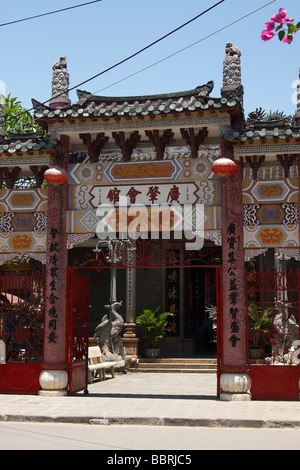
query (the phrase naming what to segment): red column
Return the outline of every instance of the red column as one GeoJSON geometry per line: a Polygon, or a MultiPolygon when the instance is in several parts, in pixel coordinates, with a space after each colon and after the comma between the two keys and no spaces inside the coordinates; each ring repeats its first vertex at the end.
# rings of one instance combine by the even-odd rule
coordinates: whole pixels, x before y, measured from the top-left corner
{"type": "MultiPolygon", "coordinates": [[[[67,243],[66,236],[67,184],[61,184],[57,185],[49,184],[48,191],[47,247],[46,270],[45,309],[44,344],[44,357],[43,370],[40,376],[40,384],[42,389],[39,393],[43,395],[67,395],[68,378],[66,358],[66,344],[67,310],[66,300],[67,292],[67,243]]],[[[69,158],[69,149],[70,145],[68,136],[62,136],[60,143],[63,150],[63,155],[60,162],[56,162],[63,168],[67,170],[69,158]]]]}
{"type": "MultiPolygon", "coordinates": [[[[300,154],[298,154],[298,228],[299,240],[298,245],[300,251],[300,154]]],[[[300,115],[300,112],[299,113],[300,115]]]]}
{"type": "MultiPolygon", "coordinates": [[[[245,295],[245,255],[243,235],[243,214],[242,191],[242,163],[236,161],[237,167],[236,173],[223,179],[222,192],[222,246],[223,268],[223,291],[222,358],[220,384],[221,398],[225,400],[249,400],[250,396],[248,392],[251,385],[250,379],[247,373],[247,330],[245,295]]],[[[224,142],[222,156],[233,159],[233,145],[224,142]]]]}

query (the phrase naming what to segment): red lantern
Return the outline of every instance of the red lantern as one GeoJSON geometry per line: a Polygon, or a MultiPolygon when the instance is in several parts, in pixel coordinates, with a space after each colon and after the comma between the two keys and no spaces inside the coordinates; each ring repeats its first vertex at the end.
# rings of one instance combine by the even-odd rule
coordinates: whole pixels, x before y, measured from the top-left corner
{"type": "Polygon", "coordinates": [[[211,168],[214,174],[219,175],[222,177],[230,176],[230,175],[234,174],[237,168],[236,164],[232,159],[222,157],[220,158],[214,162],[211,168]]]}
{"type": "Polygon", "coordinates": [[[44,173],[44,179],[49,183],[54,184],[52,185],[57,185],[65,183],[68,179],[68,175],[66,171],[64,169],[57,167],[47,169],[44,173]]]}

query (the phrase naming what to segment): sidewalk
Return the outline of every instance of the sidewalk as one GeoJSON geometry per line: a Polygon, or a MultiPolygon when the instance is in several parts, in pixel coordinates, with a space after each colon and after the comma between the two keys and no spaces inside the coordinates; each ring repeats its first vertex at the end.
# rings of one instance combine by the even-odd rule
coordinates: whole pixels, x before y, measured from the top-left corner
{"type": "Polygon", "coordinates": [[[0,395],[0,421],[26,421],[84,423],[105,425],[114,424],[136,424],[168,426],[181,426],[256,427],[300,427],[300,401],[269,401],[227,402],[221,401],[216,397],[217,383],[216,374],[178,373],[129,373],[127,374],[117,374],[114,379],[109,378],[103,382],[98,381],[88,386],[89,394],[85,395],[81,392],[73,396],[61,397],[46,397],[30,395],[0,395]]]}

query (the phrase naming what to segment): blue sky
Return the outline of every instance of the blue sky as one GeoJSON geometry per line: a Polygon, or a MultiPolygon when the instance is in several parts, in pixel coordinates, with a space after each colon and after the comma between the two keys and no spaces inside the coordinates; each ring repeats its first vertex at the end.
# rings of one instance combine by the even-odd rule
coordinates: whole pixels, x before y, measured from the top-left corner
{"type": "MultiPolygon", "coordinates": [[[[266,21],[283,6],[289,16],[300,20],[299,0],[278,0],[247,18],[176,55],[126,80],[124,78],[186,47],[268,3],[271,0],[225,0],[222,4],[176,33],[124,64],[81,87],[87,91],[107,96],[125,96],[154,94],[189,90],[210,80],[216,84],[210,96],[219,97],[222,84],[222,66],[226,42],[231,42],[242,51],[242,80],[245,90],[244,106],[246,115],[260,106],[268,112],[278,110],[292,116],[296,111],[295,88],[300,66],[300,31],[291,45],[280,43],[276,37],[265,44],[259,37],[266,21]],[[109,86],[119,80],[123,80],[115,85],[109,86]]],[[[5,84],[6,92],[18,97],[26,108],[31,108],[31,97],[42,102],[51,98],[52,65],[64,54],[67,58],[71,87],[102,71],[159,38],[215,4],[218,0],[104,0],[94,4],[62,13],[0,28],[2,64],[0,78],[5,84]]],[[[86,0],[26,0],[1,0],[5,7],[1,9],[0,23],[6,22],[79,4],[86,0]]],[[[72,102],[78,101],[75,91],[70,94],[72,102]]]]}

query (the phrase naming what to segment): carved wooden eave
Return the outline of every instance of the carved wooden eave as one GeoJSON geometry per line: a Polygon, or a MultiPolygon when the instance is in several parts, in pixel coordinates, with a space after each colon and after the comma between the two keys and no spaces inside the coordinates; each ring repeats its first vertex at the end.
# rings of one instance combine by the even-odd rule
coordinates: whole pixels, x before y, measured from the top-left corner
{"type": "Polygon", "coordinates": [[[193,159],[194,158],[196,158],[198,154],[198,150],[200,146],[204,143],[205,138],[208,136],[208,132],[207,127],[203,127],[205,128],[200,129],[196,135],[195,130],[194,128],[187,128],[189,129],[181,128],[180,131],[182,136],[185,140],[188,146],[189,145],[190,146],[193,159]]]}
{"type": "Polygon", "coordinates": [[[92,137],[90,133],[79,134],[80,139],[81,139],[86,146],[87,148],[89,158],[91,163],[92,163],[96,162],[98,157],[109,139],[108,135],[107,137],[103,132],[97,134],[95,140],[92,140],[92,137]]]}

